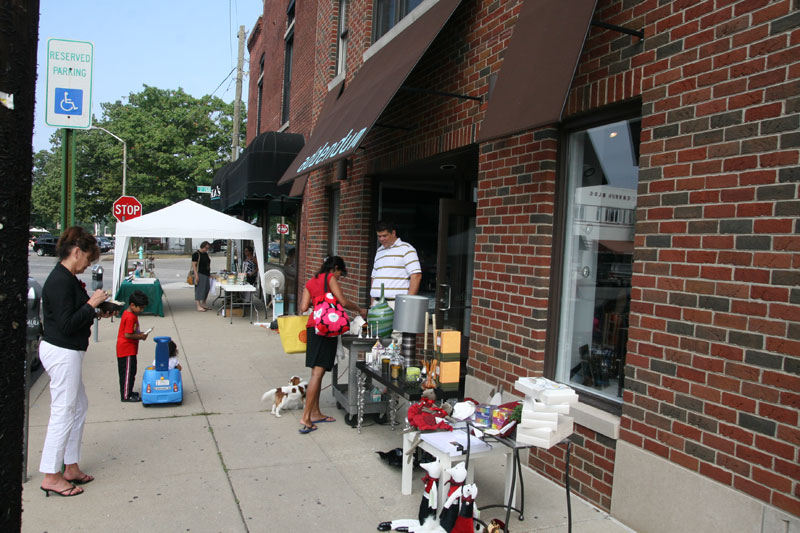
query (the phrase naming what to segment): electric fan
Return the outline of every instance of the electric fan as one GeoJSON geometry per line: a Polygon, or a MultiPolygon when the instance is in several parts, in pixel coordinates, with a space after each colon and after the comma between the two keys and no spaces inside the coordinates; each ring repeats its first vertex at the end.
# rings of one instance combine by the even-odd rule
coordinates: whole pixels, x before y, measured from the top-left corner
{"type": "Polygon", "coordinates": [[[265,272],[263,282],[265,286],[271,288],[271,292],[272,296],[270,304],[272,307],[273,313],[272,320],[275,321],[278,315],[283,313],[283,303],[281,291],[285,284],[285,278],[283,272],[277,269],[273,269],[265,272]],[[276,305],[276,301],[279,305],[280,309],[276,305]]]}

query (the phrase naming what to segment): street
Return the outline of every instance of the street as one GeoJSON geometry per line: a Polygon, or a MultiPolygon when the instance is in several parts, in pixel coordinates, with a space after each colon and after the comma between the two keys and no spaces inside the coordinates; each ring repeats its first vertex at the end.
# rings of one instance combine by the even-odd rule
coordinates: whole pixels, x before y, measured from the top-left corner
{"type": "MultiPolygon", "coordinates": [[[[185,255],[171,256],[157,255],[155,261],[155,272],[162,285],[184,280],[191,266],[191,258],[185,255]]],[[[57,258],[49,256],[40,257],[31,252],[29,256],[29,275],[42,285],[57,262],[57,258]]],[[[113,249],[112,253],[103,254],[97,264],[101,265],[104,270],[104,286],[105,290],[111,290],[113,279],[113,249]]],[[[216,254],[211,254],[211,271],[224,269],[226,260],[223,252],[216,254]]],[[[87,288],[91,288],[91,267],[77,277],[86,283],[87,288]]]]}

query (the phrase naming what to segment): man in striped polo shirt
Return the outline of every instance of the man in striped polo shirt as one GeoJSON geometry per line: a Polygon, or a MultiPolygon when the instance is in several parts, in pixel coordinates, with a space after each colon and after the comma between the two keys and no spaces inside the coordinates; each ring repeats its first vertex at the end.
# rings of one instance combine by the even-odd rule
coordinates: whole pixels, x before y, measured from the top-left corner
{"type": "Polygon", "coordinates": [[[376,253],[372,273],[370,296],[374,299],[379,299],[381,294],[381,284],[384,284],[384,295],[392,307],[395,296],[406,294],[414,295],[418,293],[422,275],[420,263],[415,248],[398,237],[393,223],[386,221],[379,221],[376,227],[378,239],[380,244],[376,253]]]}

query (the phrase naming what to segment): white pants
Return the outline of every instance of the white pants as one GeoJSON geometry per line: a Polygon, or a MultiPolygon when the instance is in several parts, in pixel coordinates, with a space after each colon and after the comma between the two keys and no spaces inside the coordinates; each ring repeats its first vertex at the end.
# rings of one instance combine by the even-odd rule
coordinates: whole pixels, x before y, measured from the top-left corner
{"type": "Polygon", "coordinates": [[[85,352],[57,347],[42,340],[39,350],[39,358],[50,378],[51,412],[40,464],[40,473],[60,473],[63,464],[79,463],[81,442],[88,405],[88,401],[82,381],[82,362],[85,352]]]}

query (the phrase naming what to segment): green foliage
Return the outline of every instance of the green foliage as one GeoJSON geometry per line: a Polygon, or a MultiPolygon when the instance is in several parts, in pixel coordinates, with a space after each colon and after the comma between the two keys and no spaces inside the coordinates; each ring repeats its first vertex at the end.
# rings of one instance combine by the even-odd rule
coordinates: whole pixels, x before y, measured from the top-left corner
{"type": "MultiPolygon", "coordinates": [[[[207,205],[209,197],[196,192],[197,185],[210,185],[215,172],[230,159],[230,149],[233,127],[233,106],[216,97],[193,98],[181,89],[166,90],[144,85],[142,92],[129,94],[127,102],[101,103],[102,115],[101,120],[93,120],[94,125],[106,129],[127,142],[127,175],[126,194],[138,198],[146,214],[188,198],[207,205]]],[[[76,137],[75,216],[78,223],[100,222],[112,219],[111,211],[113,202],[122,194],[122,143],[101,130],[77,130],[76,137]]],[[[62,168],[61,170],[60,130],[51,139],[51,150],[37,153],[34,159],[34,178],[32,198],[34,221],[53,228],[59,216],[62,168]]]]}
{"type": "Polygon", "coordinates": [[[55,228],[60,216],[61,174],[61,159],[51,151],[42,150],[34,155],[33,178],[31,198],[31,214],[30,225],[44,227],[50,229],[55,228]]]}
{"type": "Polygon", "coordinates": [[[523,407],[522,403],[518,403],[515,407],[509,419],[515,421],[519,424],[521,422],[521,418],[523,407]]]}

